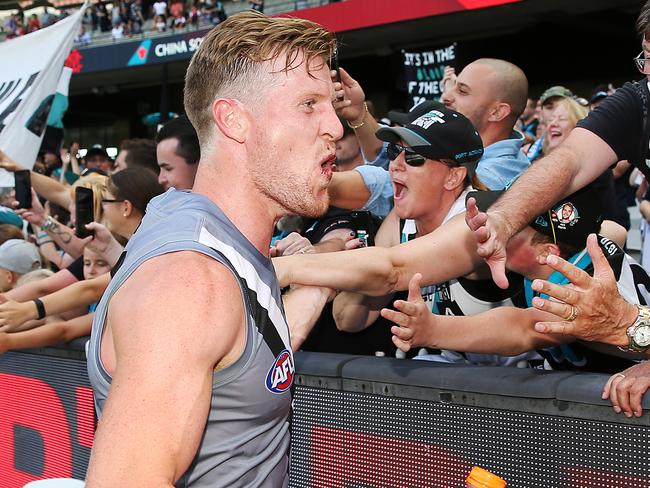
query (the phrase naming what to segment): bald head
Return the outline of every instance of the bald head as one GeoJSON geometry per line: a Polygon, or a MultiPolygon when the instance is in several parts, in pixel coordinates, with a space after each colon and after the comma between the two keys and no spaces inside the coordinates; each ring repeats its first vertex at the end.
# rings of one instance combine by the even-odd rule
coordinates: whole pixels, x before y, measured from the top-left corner
{"type": "Polygon", "coordinates": [[[520,68],[513,64],[504,60],[489,58],[480,58],[469,65],[477,64],[487,68],[489,68],[494,75],[486,78],[486,82],[490,84],[490,89],[494,96],[496,101],[504,102],[510,105],[513,119],[517,120],[526,108],[528,92],[528,82],[524,73],[520,68]]]}

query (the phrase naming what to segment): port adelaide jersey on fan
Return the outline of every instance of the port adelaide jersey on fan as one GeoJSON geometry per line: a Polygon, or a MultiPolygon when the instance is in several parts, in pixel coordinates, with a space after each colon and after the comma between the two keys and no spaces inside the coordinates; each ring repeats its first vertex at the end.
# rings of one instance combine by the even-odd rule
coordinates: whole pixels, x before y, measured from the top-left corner
{"type": "MultiPolygon", "coordinates": [[[[509,276],[512,286],[506,290],[499,289],[491,279],[483,280],[472,280],[461,277],[444,282],[440,284],[421,287],[421,295],[423,300],[432,313],[439,315],[465,316],[478,314],[500,306],[515,306],[510,297],[522,289],[521,277],[513,274],[509,276]]],[[[527,360],[538,357],[533,353],[509,357],[492,354],[464,353],[453,351],[429,349],[429,354],[422,354],[416,358],[444,362],[470,362],[478,364],[509,366],[515,364],[522,360],[527,360]]],[[[400,221],[401,242],[406,242],[416,238],[417,231],[415,221],[409,219],[400,221]]],[[[465,197],[468,190],[457,199],[445,218],[443,224],[453,217],[465,211],[465,197]]]]}

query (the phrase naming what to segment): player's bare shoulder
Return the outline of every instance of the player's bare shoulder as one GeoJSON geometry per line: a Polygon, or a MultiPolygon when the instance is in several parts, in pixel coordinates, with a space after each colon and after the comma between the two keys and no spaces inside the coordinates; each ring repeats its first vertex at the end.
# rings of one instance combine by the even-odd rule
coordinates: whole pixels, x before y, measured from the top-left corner
{"type": "MultiPolygon", "coordinates": [[[[126,281],[115,294],[111,300],[108,317],[113,334],[123,331],[133,337],[135,328],[142,332],[143,339],[149,334],[168,335],[180,340],[184,337],[200,337],[206,345],[219,343],[222,350],[224,343],[235,344],[239,342],[243,345],[245,334],[244,306],[238,282],[232,271],[216,260],[199,252],[189,251],[180,251],[155,257],[142,264],[126,281]]],[[[228,356],[231,351],[223,349],[222,356],[228,356]]]]}

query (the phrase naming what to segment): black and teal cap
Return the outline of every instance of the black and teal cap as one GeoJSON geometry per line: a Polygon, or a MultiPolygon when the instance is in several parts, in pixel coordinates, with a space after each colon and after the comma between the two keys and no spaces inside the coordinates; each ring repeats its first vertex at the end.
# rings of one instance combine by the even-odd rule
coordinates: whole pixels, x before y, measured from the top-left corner
{"type": "Polygon", "coordinates": [[[376,135],[380,140],[391,143],[397,143],[401,141],[413,151],[428,159],[439,160],[451,160],[460,165],[465,165],[475,168],[483,153],[483,145],[480,135],[471,122],[463,115],[446,107],[441,103],[433,101],[426,101],[413,108],[408,113],[390,112],[388,116],[391,120],[403,125],[402,127],[382,127],[376,131],[376,135]]]}
{"type": "MultiPolygon", "coordinates": [[[[581,249],[585,247],[587,236],[592,233],[598,233],[603,220],[601,204],[597,194],[591,184],[569,196],[558,201],[545,212],[537,216],[529,225],[540,233],[549,237],[556,243],[563,243],[581,249]]],[[[466,198],[475,198],[479,210],[485,212],[506,190],[498,191],[477,191],[469,192],[466,198]]]]}

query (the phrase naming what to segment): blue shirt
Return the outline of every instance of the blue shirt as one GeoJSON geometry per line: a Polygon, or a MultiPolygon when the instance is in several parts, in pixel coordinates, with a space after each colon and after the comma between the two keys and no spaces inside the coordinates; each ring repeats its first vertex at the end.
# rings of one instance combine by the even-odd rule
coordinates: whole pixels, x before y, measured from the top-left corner
{"type": "Polygon", "coordinates": [[[365,185],[371,194],[364,207],[373,214],[383,219],[386,217],[393,207],[393,189],[390,175],[388,171],[380,167],[372,165],[362,165],[353,169],[361,174],[365,185]]]}
{"type": "Polygon", "coordinates": [[[511,138],[499,141],[485,147],[483,156],[480,160],[476,172],[481,182],[491,190],[501,190],[505,188],[507,184],[522,173],[529,167],[530,163],[528,159],[521,149],[524,141],[523,135],[516,131],[512,131],[511,138]]]}

